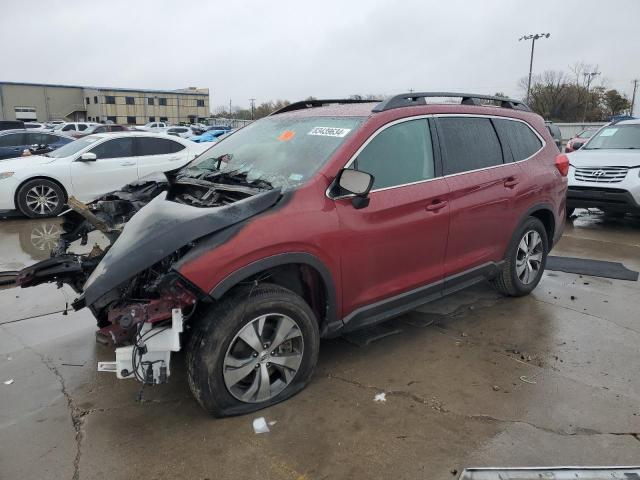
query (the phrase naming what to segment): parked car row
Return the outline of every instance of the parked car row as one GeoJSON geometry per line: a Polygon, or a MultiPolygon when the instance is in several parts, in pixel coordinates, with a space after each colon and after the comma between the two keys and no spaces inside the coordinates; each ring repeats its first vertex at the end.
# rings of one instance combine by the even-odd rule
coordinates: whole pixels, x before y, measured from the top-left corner
{"type": "MultiPolygon", "coordinates": [[[[30,217],[48,217],[58,215],[63,209],[68,197],[73,196],[82,201],[90,201],[102,194],[120,187],[150,173],[174,170],[183,166],[209,147],[180,138],[146,132],[119,132],[95,134],[78,139],[50,133],[39,133],[11,131],[0,138],[12,135],[43,135],[53,137],[45,140],[63,142],[61,147],[47,153],[0,161],[0,210],[17,210],[30,217]]],[[[40,139],[32,138],[35,143],[40,139]]]]}

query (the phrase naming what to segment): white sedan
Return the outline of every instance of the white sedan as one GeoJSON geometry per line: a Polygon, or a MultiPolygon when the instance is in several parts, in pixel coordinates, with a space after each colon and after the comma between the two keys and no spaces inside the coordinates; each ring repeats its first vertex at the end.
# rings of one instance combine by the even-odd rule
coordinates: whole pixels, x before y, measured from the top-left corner
{"type": "Polygon", "coordinates": [[[117,189],[153,172],[166,172],[183,166],[211,146],[201,145],[178,137],[142,132],[128,132],[90,135],[72,142],[47,154],[4,160],[0,160],[0,210],[18,210],[31,218],[55,216],[62,212],[67,199],[72,196],[84,202],[89,202],[106,193],[117,189]]]}

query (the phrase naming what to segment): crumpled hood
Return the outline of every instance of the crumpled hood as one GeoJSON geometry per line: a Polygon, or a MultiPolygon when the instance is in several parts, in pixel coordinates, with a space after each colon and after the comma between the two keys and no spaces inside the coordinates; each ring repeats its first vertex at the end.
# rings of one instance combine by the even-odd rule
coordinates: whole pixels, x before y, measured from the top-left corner
{"type": "Polygon", "coordinates": [[[584,150],[582,149],[575,152],[569,153],[568,157],[571,165],[575,167],[636,167],[640,166],[640,150],[631,149],[627,150],[621,149],[604,149],[584,150]]]}
{"type": "Polygon", "coordinates": [[[199,208],[166,200],[167,192],[161,193],[132,217],[127,223],[122,233],[108,251],[100,263],[91,274],[83,287],[85,305],[90,306],[109,291],[151,266],[190,242],[240,222],[269,208],[277,202],[281,193],[279,189],[272,189],[223,207],[199,208]]]}

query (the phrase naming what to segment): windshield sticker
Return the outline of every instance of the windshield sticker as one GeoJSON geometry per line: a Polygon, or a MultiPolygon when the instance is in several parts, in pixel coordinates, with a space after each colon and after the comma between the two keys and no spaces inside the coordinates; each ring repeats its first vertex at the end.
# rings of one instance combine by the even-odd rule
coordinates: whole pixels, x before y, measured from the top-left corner
{"type": "Polygon", "coordinates": [[[315,127],[307,134],[310,135],[319,136],[340,137],[344,137],[352,130],[347,128],[327,127],[315,127]]]}
{"type": "Polygon", "coordinates": [[[615,135],[615,133],[619,130],[616,128],[607,128],[609,129],[605,129],[600,135],[602,137],[606,137],[615,135]]]}
{"type": "Polygon", "coordinates": [[[291,140],[295,135],[295,132],[290,130],[285,130],[281,135],[277,137],[278,140],[283,142],[291,140]]]}
{"type": "Polygon", "coordinates": [[[293,173],[289,175],[289,180],[295,181],[299,181],[303,179],[304,178],[302,174],[297,173],[293,173]]]}

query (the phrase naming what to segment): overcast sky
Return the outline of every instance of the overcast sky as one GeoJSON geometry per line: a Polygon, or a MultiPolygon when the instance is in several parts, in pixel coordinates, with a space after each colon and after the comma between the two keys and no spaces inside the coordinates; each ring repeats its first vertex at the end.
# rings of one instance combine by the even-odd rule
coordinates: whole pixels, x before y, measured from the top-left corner
{"type": "Polygon", "coordinates": [[[498,91],[522,98],[517,81],[528,74],[530,43],[517,41],[522,34],[550,32],[552,37],[537,42],[533,73],[548,70],[568,70],[568,66],[580,60],[598,66],[609,86],[631,94],[633,78],[640,77],[640,0],[470,0],[408,1],[374,0],[180,1],[0,0],[0,80],[102,86],[171,89],[194,86],[210,88],[212,109],[222,104],[247,105],[253,96],[258,103],[272,99],[298,100],[310,96],[332,98],[356,94],[388,94],[414,90],[448,90],[492,94],[498,91]]]}

